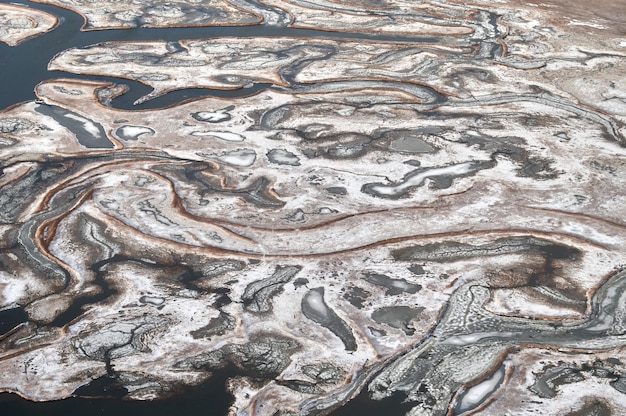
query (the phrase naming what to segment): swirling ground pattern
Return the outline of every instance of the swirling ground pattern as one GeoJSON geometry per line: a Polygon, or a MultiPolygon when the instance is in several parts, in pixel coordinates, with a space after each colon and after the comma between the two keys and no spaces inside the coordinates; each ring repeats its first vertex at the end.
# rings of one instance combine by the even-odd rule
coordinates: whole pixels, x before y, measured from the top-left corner
{"type": "MultiPolygon", "coordinates": [[[[282,37],[271,40],[239,37],[175,42],[118,42],[67,50],[51,61],[51,68],[68,72],[132,78],[156,88],[152,96],[183,88],[265,88],[251,96],[200,99],[155,111],[121,111],[103,104],[125,90],[116,84],[76,79],[51,79],[36,86],[38,101],[19,104],[0,113],[0,307],[17,317],[0,338],[0,387],[35,400],[55,400],[79,393],[91,380],[106,379],[135,400],[173,395],[180,386],[197,385],[222,368],[235,372],[227,387],[235,397],[231,412],[242,415],[308,415],[328,413],[364,390],[375,400],[401,395],[411,415],[463,414],[623,414],[626,410],[626,293],[625,100],[625,40],[611,30],[610,2],[582,21],[575,3],[562,18],[563,9],[501,3],[496,7],[439,2],[272,1],[230,1],[227,6],[271,24],[328,29],[328,39],[282,37]],[[401,35],[395,40],[358,39],[359,32],[401,35]]],[[[170,3],[167,13],[140,12],[160,19],[158,25],[180,24],[182,3],[170,3]]]]}
{"type": "Polygon", "coordinates": [[[12,46],[14,46],[27,39],[50,30],[57,24],[57,20],[54,16],[47,13],[22,7],[14,4],[0,4],[0,41],[12,46]]]}

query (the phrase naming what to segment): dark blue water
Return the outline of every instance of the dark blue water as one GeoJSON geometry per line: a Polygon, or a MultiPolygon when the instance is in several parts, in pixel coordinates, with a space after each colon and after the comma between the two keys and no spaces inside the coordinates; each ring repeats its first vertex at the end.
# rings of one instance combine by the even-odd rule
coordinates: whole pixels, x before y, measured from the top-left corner
{"type": "Polygon", "coordinates": [[[11,3],[27,5],[57,16],[61,23],[52,31],[24,42],[16,47],[10,47],[0,42],[0,109],[25,101],[35,100],[34,87],[42,81],[52,78],[68,78],[98,80],[130,85],[130,91],[123,95],[114,99],[110,104],[114,108],[129,110],[139,110],[169,106],[185,100],[205,96],[228,97],[247,96],[270,86],[266,84],[257,85],[251,88],[228,91],[198,88],[175,91],[136,106],[134,101],[150,92],[151,88],[138,82],[111,77],[75,74],[61,71],[48,71],[47,64],[58,53],[70,48],[79,48],[106,41],[127,41],[160,40],[174,42],[185,39],[202,39],[229,36],[249,37],[253,38],[264,37],[292,36],[302,38],[332,38],[406,42],[417,43],[440,43],[441,39],[434,37],[416,37],[377,35],[358,33],[341,33],[261,25],[223,27],[158,28],[113,29],[96,31],[79,31],[84,22],[83,17],[68,10],[45,4],[35,4],[22,0],[9,1],[0,0],[0,3],[11,3]]]}
{"type": "Polygon", "coordinates": [[[28,317],[23,308],[17,307],[18,308],[7,309],[9,310],[0,311],[0,335],[4,334],[8,332],[12,329],[19,324],[27,321],[28,317]]]}

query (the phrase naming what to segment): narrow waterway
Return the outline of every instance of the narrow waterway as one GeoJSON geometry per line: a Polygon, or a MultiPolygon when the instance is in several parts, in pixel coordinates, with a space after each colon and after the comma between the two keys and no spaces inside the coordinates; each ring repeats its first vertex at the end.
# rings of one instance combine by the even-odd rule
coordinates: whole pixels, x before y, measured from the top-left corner
{"type": "Polygon", "coordinates": [[[255,85],[248,88],[232,90],[222,90],[195,88],[175,91],[137,105],[135,101],[151,92],[151,88],[134,80],[94,75],[83,75],[59,71],[48,71],[48,64],[55,55],[70,48],[81,48],[103,42],[128,41],[159,41],[176,42],[181,40],[204,39],[233,36],[256,38],[263,37],[267,38],[282,37],[342,39],[387,41],[434,44],[442,42],[442,38],[432,37],[374,35],[361,33],[333,32],[266,25],[169,28],[142,28],[81,31],[83,17],[69,10],[45,4],[33,3],[24,0],[10,1],[5,0],[0,3],[11,3],[24,5],[47,12],[58,17],[60,23],[51,31],[23,42],[14,48],[0,42],[0,109],[8,107],[14,104],[35,99],[34,87],[42,81],[55,78],[67,78],[96,80],[124,84],[130,87],[128,92],[111,100],[110,106],[118,109],[131,110],[141,110],[171,106],[182,101],[204,96],[229,97],[248,96],[271,85],[265,84],[255,85]]]}

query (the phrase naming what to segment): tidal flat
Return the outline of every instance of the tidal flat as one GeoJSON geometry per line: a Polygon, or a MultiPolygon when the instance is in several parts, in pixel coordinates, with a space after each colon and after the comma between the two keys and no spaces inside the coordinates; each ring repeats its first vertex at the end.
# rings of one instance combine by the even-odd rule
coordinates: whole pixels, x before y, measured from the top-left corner
{"type": "Polygon", "coordinates": [[[219,416],[408,415],[626,415],[626,31],[626,7],[621,0],[560,1],[262,0],[143,2],[39,0],[0,4],[0,108],[0,410],[27,415],[93,411],[93,405],[110,414],[186,412],[219,416]]]}

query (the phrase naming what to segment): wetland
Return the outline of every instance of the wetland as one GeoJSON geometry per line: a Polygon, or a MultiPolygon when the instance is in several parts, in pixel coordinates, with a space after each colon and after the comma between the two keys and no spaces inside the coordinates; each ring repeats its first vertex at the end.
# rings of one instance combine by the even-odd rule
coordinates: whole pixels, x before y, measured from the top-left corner
{"type": "Polygon", "coordinates": [[[151,412],[240,416],[378,414],[403,415],[618,415],[626,413],[626,74],[626,10],[620,0],[605,0],[591,7],[583,1],[424,1],[181,0],[163,3],[135,1],[38,0],[0,3],[0,189],[0,410],[12,415],[151,412]]]}

